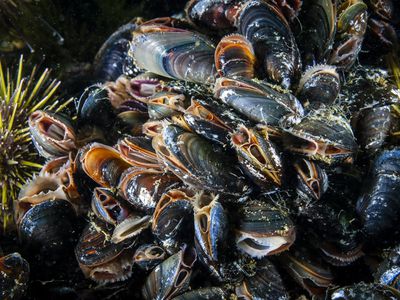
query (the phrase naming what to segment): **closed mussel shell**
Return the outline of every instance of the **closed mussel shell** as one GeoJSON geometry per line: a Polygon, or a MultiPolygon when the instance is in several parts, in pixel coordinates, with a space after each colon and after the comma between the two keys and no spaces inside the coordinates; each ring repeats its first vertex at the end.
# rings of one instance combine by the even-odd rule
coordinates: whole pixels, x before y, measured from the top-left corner
{"type": "Polygon", "coordinates": [[[62,255],[70,249],[72,250],[72,246],[75,241],[77,226],[77,217],[75,211],[69,201],[58,199],[53,200],[45,201],[38,204],[29,209],[21,219],[18,229],[21,242],[24,246],[30,249],[31,253],[38,251],[45,255],[62,255]]]}
{"type": "Polygon", "coordinates": [[[364,190],[357,203],[357,211],[363,222],[364,231],[369,240],[379,243],[384,243],[387,241],[394,240],[399,233],[397,226],[397,221],[400,214],[400,208],[398,200],[400,176],[400,148],[396,148],[382,152],[376,157],[370,173],[370,178],[365,181],[364,190]]]}
{"type": "Polygon", "coordinates": [[[257,264],[253,273],[247,275],[240,285],[236,287],[236,296],[240,299],[244,300],[255,299],[264,299],[268,300],[281,299],[289,299],[288,295],[280,275],[274,265],[266,259],[261,259],[257,264]]]}
{"type": "Polygon", "coordinates": [[[221,300],[226,299],[226,294],[222,288],[216,287],[206,287],[208,288],[203,288],[195,290],[190,291],[182,294],[172,299],[175,300],[206,300],[210,299],[221,300]]]}
{"type": "Polygon", "coordinates": [[[117,148],[122,158],[133,166],[144,168],[160,169],[161,167],[158,161],[157,156],[152,146],[152,140],[146,137],[136,137],[128,136],[118,141],[117,148]]]}
{"type": "MultiPolygon", "coordinates": [[[[165,77],[203,83],[209,83],[214,80],[216,71],[214,64],[214,47],[211,41],[206,37],[194,32],[165,26],[151,26],[150,31],[134,36],[131,46],[130,53],[139,67],[154,73],[165,77]]],[[[148,31],[144,28],[141,28],[142,31],[148,31]]]]}
{"type": "Polygon", "coordinates": [[[145,212],[152,213],[154,210],[158,201],[164,192],[180,183],[180,180],[176,176],[171,173],[166,173],[159,171],[148,169],[138,169],[134,167],[124,172],[118,186],[121,195],[131,204],[137,209],[145,212]]]}
{"type": "Polygon", "coordinates": [[[235,25],[240,33],[244,35],[249,40],[253,47],[263,75],[274,82],[280,84],[285,88],[289,88],[291,84],[295,81],[301,68],[300,54],[295,40],[289,25],[279,8],[273,4],[257,0],[244,2],[238,10],[238,13],[235,21],[235,25]]]}
{"type": "Polygon", "coordinates": [[[334,67],[327,65],[317,65],[307,69],[301,77],[297,91],[297,96],[302,102],[304,106],[313,109],[317,108],[323,105],[329,106],[334,102],[338,95],[340,90],[340,80],[339,75],[334,67]]]}
{"type": "Polygon", "coordinates": [[[12,253],[7,255],[0,258],[0,299],[13,299],[17,300],[21,298],[25,293],[28,287],[29,274],[30,270],[28,262],[18,253],[12,253]]]}
{"type": "Polygon", "coordinates": [[[90,178],[101,186],[110,188],[117,185],[123,172],[131,166],[128,163],[122,159],[118,151],[111,147],[98,143],[92,143],[88,148],[86,152],[81,156],[80,161],[83,170],[90,178]]]}
{"type": "Polygon", "coordinates": [[[247,78],[254,78],[254,74],[255,54],[253,48],[251,44],[243,35],[237,34],[233,34],[223,37],[217,46],[215,52],[215,64],[217,69],[220,76],[226,76],[228,77],[239,76],[247,78]]]}
{"type": "Polygon", "coordinates": [[[181,189],[173,189],[163,194],[163,195],[157,204],[153,216],[152,227],[152,231],[155,236],[162,241],[163,244],[167,251],[171,252],[186,241],[191,241],[193,237],[193,208],[192,204],[194,195],[189,191],[181,189]]]}
{"type": "Polygon", "coordinates": [[[183,292],[188,288],[193,266],[196,261],[196,253],[194,249],[189,247],[185,247],[181,250],[173,255],[157,266],[147,278],[144,286],[142,290],[143,297],[146,299],[154,299],[158,300],[165,299],[171,299],[176,295],[183,292]]]}
{"type": "Polygon", "coordinates": [[[144,270],[147,271],[152,269],[165,260],[168,256],[165,250],[160,246],[156,244],[143,244],[137,248],[133,257],[134,263],[144,270]]]}
{"type": "Polygon", "coordinates": [[[222,77],[217,80],[214,89],[214,96],[233,108],[238,112],[244,115],[252,121],[265,124],[272,126],[280,126],[282,122],[289,123],[296,123],[303,114],[303,108],[300,102],[294,96],[287,92],[283,93],[277,91],[267,84],[256,83],[255,81],[247,80],[243,78],[237,78],[233,79],[222,77]]]}
{"type": "Polygon", "coordinates": [[[263,189],[271,188],[271,186],[280,186],[282,179],[282,164],[280,152],[273,143],[269,140],[268,136],[258,132],[254,129],[243,126],[240,126],[231,136],[231,142],[237,153],[239,161],[244,171],[251,179],[263,189]]]}
{"type": "Polygon", "coordinates": [[[388,286],[374,283],[368,283],[360,282],[360,283],[331,290],[325,299],[334,300],[365,300],[369,299],[380,300],[393,300],[400,299],[400,295],[399,291],[388,286]]]}
{"type": "Polygon", "coordinates": [[[68,155],[69,152],[76,150],[76,135],[71,123],[66,117],[59,114],[39,110],[32,113],[29,117],[28,123],[33,142],[40,155],[46,158],[58,157],[68,155]]]}
{"type": "Polygon", "coordinates": [[[264,201],[254,200],[247,202],[240,210],[238,216],[238,223],[236,226],[236,246],[243,252],[253,257],[260,258],[268,255],[272,255],[288,249],[293,243],[295,239],[295,226],[286,214],[273,205],[264,201]]]}
{"type": "Polygon", "coordinates": [[[400,291],[400,249],[399,245],[391,250],[389,254],[380,264],[375,274],[374,275],[375,281],[381,284],[391,286],[396,289],[400,291]]]}
{"type": "Polygon", "coordinates": [[[215,145],[194,133],[187,132],[180,128],[174,125],[166,125],[161,134],[153,138],[153,146],[159,158],[166,166],[170,170],[187,184],[203,189],[241,195],[248,190],[245,179],[235,165],[235,161],[226,155],[224,150],[221,146],[215,145]]]}

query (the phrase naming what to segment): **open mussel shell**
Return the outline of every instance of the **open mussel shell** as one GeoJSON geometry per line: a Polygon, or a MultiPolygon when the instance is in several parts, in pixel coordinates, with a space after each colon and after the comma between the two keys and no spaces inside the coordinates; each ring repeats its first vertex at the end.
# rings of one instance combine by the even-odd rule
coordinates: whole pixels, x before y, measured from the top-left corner
{"type": "Polygon", "coordinates": [[[291,128],[286,129],[286,133],[284,141],[285,147],[288,151],[308,157],[309,159],[316,160],[329,164],[342,162],[347,159],[351,159],[357,148],[357,146],[353,132],[348,121],[340,115],[334,113],[328,109],[321,109],[309,114],[301,120],[302,121],[291,128]]]}
{"type": "Polygon", "coordinates": [[[326,191],[328,187],[328,177],[325,171],[318,163],[308,160],[304,158],[299,158],[294,162],[293,167],[295,172],[296,182],[296,192],[302,199],[308,205],[320,199],[321,197],[326,191]]]}
{"type": "Polygon", "coordinates": [[[172,252],[185,242],[191,240],[193,236],[193,209],[192,204],[194,195],[189,191],[181,189],[172,189],[165,193],[158,202],[153,214],[152,227],[152,232],[163,244],[167,251],[172,252]]]}
{"type": "Polygon", "coordinates": [[[300,79],[299,85],[297,91],[297,96],[302,102],[305,107],[317,108],[323,105],[329,106],[334,102],[338,95],[340,90],[340,79],[339,75],[334,67],[327,65],[317,65],[307,69],[300,79]]]}
{"type": "MultiPolygon", "coordinates": [[[[193,131],[202,136],[210,140],[225,146],[229,141],[229,134],[236,128],[238,124],[245,124],[249,123],[233,111],[233,109],[218,101],[210,98],[205,99],[192,99],[191,104],[185,111],[183,117],[185,126],[181,126],[189,131],[193,131]]],[[[180,125],[182,122],[178,122],[180,125]]]]}
{"type": "Polygon", "coordinates": [[[146,216],[148,215],[143,216],[138,214],[132,214],[126,218],[116,226],[111,237],[111,243],[120,243],[124,241],[127,241],[137,236],[142,233],[145,229],[149,227],[150,225],[151,216],[146,216]]]}
{"type": "Polygon", "coordinates": [[[249,119],[255,122],[266,124],[272,126],[278,126],[285,120],[290,123],[296,123],[303,114],[303,108],[299,101],[292,95],[288,93],[282,93],[275,90],[270,86],[241,78],[232,79],[224,77],[217,79],[214,89],[214,96],[233,108],[238,112],[244,115],[249,119]]]}
{"type": "Polygon", "coordinates": [[[391,300],[400,299],[400,292],[394,288],[384,285],[373,283],[368,284],[363,282],[362,282],[349,286],[341,287],[336,289],[332,289],[328,294],[325,299],[332,300],[356,300],[363,299],[386,300],[391,300]]]}
{"type": "Polygon", "coordinates": [[[282,179],[282,163],[280,154],[274,144],[269,140],[268,136],[262,134],[251,128],[248,128],[242,125],[231,135],[231,143],[236,151],[238,156],[238,159],[245,173],[257,184],[263,189],[267,189],[273,186],[280,186],[282,179]]]}
{"type": "Polygon", "coordinates": [[[68,155],[69,152],[76,150],[76,137],[74,129],[71,123],[66,117],[59,114],[38,110],[30,115],[28,120],[29,128],[33,142],[40,155],[46,158],[50,158],[68,155]]]}
{"type": "Polygon", "coordinates": [[[95,125],[101,128],[105,129],[109,128],[114,124],[115,120],[115,114],[114,109],[111,103],[109,98],[107,89],[101,87],[96,85],[94,85],[87,88],[83,93],[77,103],[77,107],[79,127],[83,127],[83,124],[90,125],[95,125]]]}
{"type": "Polygon", "coordinates": [[[166,173],[159,171],[148,169],[138,169],[133,167],[124,172],[119,183],[118,188],[122,197],[131,204],[138,210],[150,213],[153,213],[157,203],[161,196],[169,189],[177,185],[181,182],[176,176],[171,173],[166,173]]]}
{"type": "Polygon", "coordinates": [[[128,163],[122,159],[119,152],[113,148],[109,146],[103,144],[97,143],[93,143],[88,147],[86,152],[82,154],[80,159],[80,163],[84,172],[94,181],[98,184],[104,187],[108,188],[117,186],[118,183],[123,172],[131,166],[128,163]]]}
{"type": "Polygon", "coordinates": [[[150,97],[147,103],[148,107],[148,113],[150,118],[156,120],[161,120],[167,117],[170,117],[177,114],[181,114],[184,110],[186,105],[185,104],[185,97],[183,94],[179,94],[170,92],[160,92],[150,97]]]}
{"type": "Polygon", "coordinates": [[[268,300],[281,299],[289,299],[288,295],[280,275],[275,267],[271,262],[266,259],[262,259],[257,263],[253,273],[247,275],[244,279],[238,287],[237,285],[235,292],[238,299],[264,299],[268,300]]]}
{"type": "Polygon", "coordinates": [[[45,255],[57,256],[64,255],[70,248],[72,252],[72,246],[76,239],[77,227],[77,217],[75,211],[69,201],[58,199],[54,199],[43,202],[36,205],[29,209],[22,218],[18,227],[19,236],[22,244],[33,253],[37,251],[45,255]]]}
{"type": "Polygon", "coordinates": [[[195,290],[190,291],[173,298],[173,300],[206,300],[210,299],[217,300],[222,300],[226,299],[226,293],[222,288],[216,287],[206,287],[208,288],[203,288],[195,290]]]}
{"type": "Polygon", "coordinates": [[[92,221],[87,225],[82,234],[75,249],[75,255],[84,276],[100,283],[105,283],[125,280],[131,275],[133,262],[132,257],[133,252],[130,247],[134,241],[130,239],[119,243],[112,243],[111,240],[112,230],[100,221],[92,221]]]}
{"type": "Polygon", "coordinates": [[[315,1],[305,1],[299,16],[299,20],[302,25],[302,30],[299,36],[296,38],[299,44],[300,51],[302,52],[303,63],[307,65],[312,65],[316,63],[322,63],[327,58],[333,43],[336,30],[336,7],[331,0],[317,0],[315,1]]]}
{"type": "Polygon", "coordinates": [[[282,14],[278,7],[271,3],[266,3],[259,0],[244,2],[238,10],[235,22],[235,25],[238,29],[239,33],[245,36],[249,40],[253,47],[263,75],[265,74],[267,78],[281,85],[285,88],[289,88],[298,76],[301,68],[300,54],[296,42],[286,19],[282,14]]]}
{"type": "Polygon", "coordinates": [[[196,256],[196,252],[193,248],[185,247],[181,250],[173,255],[157,266],[147,278],[144,286],[142,290],[143,297],[146,299],[153,299],[157,300],[166,299],[170,299],[180,293],[184,292],[189,286],[189,284],[193,266],[197,259],[196,256]]]}
{"type": "Polygon", "coordinates": [[[221,262],[226,241],[225,239],[227,235],[228,225],[227,215],[222,205],[218,200],[218,196],[204,193],[196,194],[193,205],[194,209],[194,222],[195,244],[199,260],[203,263],[205,267],[209,269],[212,275],[219,279],[222,277],[219,273],[218,269],[219,262],[221,262]]]}
{"type": "Polygon", "coordinates": [[[163,262],[168,256],[165,250],[160,246],[156,244],[143,244],[137,248],[133,257],[134,263],[142,269],[146,271],[151,270],[159,264],[163,262]]]}
{"type": "Polygon", "coordinates": [[[101,220],[114,226],[119,223],[126,219],[126,217],[130,214],[131,210],[127,205],[123,203],[111,189],[106,188],[96,187],[93,191],[91,206],[93,213],[101,220]]]}
{"type": "Polygon", "coordinates": [[[24,215],[31,207],[35,205],[49,200],[58,199],[68,200],[68,198],[64,190],[63,191],[62,183],[59,177],[56,175],[45,174],[44,176],[38,176],[29,181],[24,185],[22,186],[17,200],[15,200],[13,204],[14,206],[15,220],[17,224],[20,224],[21,220],[24,215]]]}
{"type": "Polygon", "coordinates": [[[162,168],[158,161],[157,156],[152,146],[152,139],[145,137],[136,137],[128,136],[118,141],[117,148],[122,158],[133,166],[144,168],[149,168],[157,170],[162,168]]]}
{"type": "Polygon", "coordinates": [[[353,65],[357,58],[361,48],[365,33],[367,29],[368,18],[367,5],[361,0],[353,1],[344,1],[338,6],[337,29],[335,40],[330,56],[329,61],[330,64],[335,65],[342,69],[347,70],[353,65]]]}
{"type": "Polygon", "coordinates": [[[235,162],[226,155],[222,147],[214,144],[196,134],[188,132],[174,125],[166,125],[161,134],[153,138],[153,146],[159,158],[166,166],[171,171],[186,183],[195,187],[208,190],[241,195],[247,191],[248,187],[244,177],[236,167],[235,162]]]}
{"type": "Polygon", "coordinates": [[[400,148],[395,148],[391,150],[384,151],[378,155],[372,167],[370,174],[370,179],[365,181],[365,189],[357,203],[357,211],[363,222],[363,229],[369,240],[379,243],[383,243],[394,239],[400,233],[397,227],[397,223],[400,213],[400,207],[397,200],[400,189],[400,148]]]}
{"type": "Polygon", "coordinates": [[[224,76],[228,77],[239,76],[247,78],[254,78],[255,53],[251,44],[243,35],[237,34],[228,35],[221,39],[215,50],[215,64],[218,72],[220,76],[224,76]]]}
{"type": "Polygon", "coordinates": [[[308,248],[296,247],[289,252],[291,253],[285,253],[278,257],[281,266],[285,268],[291,277],[301,286],[308,291],[310,295],[320,297],[324,295],[327,288],[333,285],[334,281],[334,277],[328,265],[317,255],[308,248]]]}
{"type": "Polygon", "coordinates": [[[216,71],[214,64],[214,47],[211,42],[205,37],[199,34],[185,30],[165,26],[159,30],[153,27],[150,32],[139,34],[133,38],[130,52],[138,66],[149,71],[165,77],[203,83],[209,83],[214,80],[216,71]]]}
{"type": "Polygon", "coordinates": [[[238,249],[252,257],[259,258],[269,255],[273,255],[286,250],[292,245],[295,239],[295,228],[293,223],[286,214],[273,205],[264,201],[258,200],[253,200],[247,202],[240,210],[238,214],[238,223],[235,229],[236,233],[236,245],[238,249]]]}
{"type": "Polygon", "coordinates": [[[23,297],[28,287],[29,274],[30,270],[28,262],[18,253],[12,253],[7,255],[0,258],[0,299],[13,299],[17,300],[23,297]]]}

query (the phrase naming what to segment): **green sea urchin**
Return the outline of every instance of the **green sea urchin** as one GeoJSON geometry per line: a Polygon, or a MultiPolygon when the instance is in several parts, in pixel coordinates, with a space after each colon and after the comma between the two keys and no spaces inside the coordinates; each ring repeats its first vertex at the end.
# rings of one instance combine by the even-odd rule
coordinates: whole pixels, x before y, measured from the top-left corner
{"type": "Polygon", "coordinates": [[[20,187],[41,167],[39,155],[32,146],[27,120],[30,113],[47,105],[52,104],[50,108],[57,107],[57,110],[63,109],[67,103],[60,105],[56,99],[56,92],[61,82],[54,79],[50,79],[50,73],[49,69],[44,70],[38,77],[37,67],[34,66],[30,74],[25,74],[23,67],[23,57],[21,56],[19,62],[18,69],[15,74],[8,68],[3,68],[0,61],[0,184],[1,196],[0,222],[2,222],[4,231],[13,223],[12,216],[12,200],[16,197],[20,187]]]}

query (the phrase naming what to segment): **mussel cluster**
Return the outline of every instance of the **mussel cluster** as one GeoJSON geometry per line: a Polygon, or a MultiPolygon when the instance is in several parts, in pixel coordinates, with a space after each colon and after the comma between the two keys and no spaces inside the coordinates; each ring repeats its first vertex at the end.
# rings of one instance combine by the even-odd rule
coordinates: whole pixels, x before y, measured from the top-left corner
{"type": "MultiPolygon", "coordinates": [[[[36,111],[29,117],[29,129],[36,149],[47,161],[40,173],[21,189],[20,197],[14,201],[15,218],[21,243],[28,252],[51,258],[50,268],[64,259],[65,253],[72,254],[85,278],[101,286],[138,299],[289,299],[307,295],[316,299],[400,299],[400,250],[394,246],[400,242],[400,150],[398,141],[400,118],[400,93],[387,70],[360,61],[364,38],[381,40],[393,51],[399,24],[395,17],[400,8],[396,1],[328,0],[215,0],[190,0],[183,15],[126,24],[110,37],[97,56],[94,77],[102,82],[89,86],[76,102],[75,114],[64,115],[46,110],[36,111]],[[384,37],[392,27],[391,43],[384,37]]],[[[25,290],[29,266],[17,253],[0,258],[0,292],[11,298],[21,296],[25,290]]]]}

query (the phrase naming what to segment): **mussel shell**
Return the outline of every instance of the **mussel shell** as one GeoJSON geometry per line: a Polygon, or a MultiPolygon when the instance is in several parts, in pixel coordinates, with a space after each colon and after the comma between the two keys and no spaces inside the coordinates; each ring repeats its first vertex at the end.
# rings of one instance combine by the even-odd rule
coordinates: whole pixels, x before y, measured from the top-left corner
{"type": "Polygon", "coordinates": [[[168,255],[164,249],[160,246],[156,244],[144,244],[137,248],[133,257],[134,263],[144,270],[147,271],[152,269],[165,260],[168,255]]]}
{"type": "Polygon", "coordinates": [[[333,43],[336,30],[336,8],[331,0],[317,0],[313,1],[305,1],[299,16],[299,19],[302,25],[302,31],[297,38],[302,55],[303,61],[308,65],[312,65],[316,63],[320,63],[327,58],[333,43]]]}
{"type": "Polygon", "coordinates": [[[21,298],[25,293],[28,287],[29,274],[30,270],[28,262],[18,253],[12,253],[7,255],[0,258],[0,299],[13,299],[17,300],[21,298]]]}
{"type": "Polygon", "coordinates": [[[228,35],[221,39],[215,50],[215,64],[218,72],[220,76],[224,76],[228,77],[239,76],[247,78],[254,78],[255,53],[251,44],[243,35],[237,34],[228,35]]]}
{"type": "Polygon", "coordinates": [[[300,80],[297,92],[297,95],[304,105],[305,106],[309,106],[312,108],[317,108],[323,105],[329,106],[334,102],[338,95],[340,90],[340,81],[339,74],[337,73],[335,68],[327,65],[317,65],[308,69],[302,76],[300,80]]]}
{"type": "Polygon", "coordinates": [[[324,169],[317,163],[303,158],[299,158],[294,162],[294,166],[296,179],[296,191],[299,196],[306,201],[306,205],[310,204],[315,201],[319,200],[326,191],[328,187],[328,178],[326,173],[324,169]]]}
{"type": "Polygon", "coordinates": [[[344,117],[335,114],[329,110],[322,109],[309,114],[301,120],[301,122],[286,130],[286,135],[284,140],[286,149],[292,152],[306,156],[313,160],[318,160],[328,164],[340,162],[351,157],[357,148],[356,141],[349,123],[344,117]]]}
{"type": "Polygon", "coordinates": [[[91,206],[92,210],[97,217],[101,220],[110,224],[115,225],[121,222],[130,214],[131,210],[128,206],[123,203],[115,194],[111,189],[105,188],[96,187],[93,191],[91,206]]]}
{"type": "Polygon", "coordinates": [[[37,110],[30,115],[28,120],[29,128],[33,142],[40,155],[46,158],[51,158],[68,155],[69,152],[76,150],[76,137],[74,129],[69,120],[63,115],[37,110]]]}
{"type": "Polygon", "coordinates": [[[235,13],[237,0],[220,1],[200,0],[192,0],[187,3],[185,10],[187,17],[189,21],[195,24],[200,28],[206,28],[217,31],[222,32],[234,29],[233,28],[233,16],[235,13]]]}
{"type": "Polygon", "coordinates": [[[300,54],[289,25],[279,8],[272,4],[257,0],[245,2],[239,10],[235,25],[238,29],[239,33],[243,34],[250,42],[254,49],[263,73],[272,81],[280,84],[285,88],[289,88],[291,84],[295,81],[301,68],[300,54]]]}
{"type": "Polygon", "coordinates": [[[161,92],[151,96],[147,103],[148,105],[148,114],[151,119],[160,120],[177,114],[181,114],[185,108],[185,96],[181,94],[178,94],[170,92],[161,92]]]}
{"type": "Polygon", "coordinates": [[[267,189],[273,186],[280,186],[282,178],[282,163],[280,155],[275,145],[267,137],[262,135],[254,129],[248,128],[244,126],[240,126],[237,131],[231,135],[231,142],[238,155],[238,158],[243,170],[257,184],[263,189],[267,189]]]}
{"type": "Polygon", "coordinates": [[[142,216],[138,214],[132,214],[126,218],[116,226],[111,237],[111,242],[116,244],[119,243],[126,242],[133,239],[135,237],[139,236],[144,230],[150,226],[151,216],[142,216]]]}
{"type": "Polygon", "coordinates": [[[129,44],[132,37],[132,32],[136,29],[137,25],[132,23],[129,23],[122,26],[109,37],[104,43],[96,55],[94,63],[94,73],[97,78],[102,81],[112,81],[117,79],[120,75],[124,74],[129,63],[129,56],[127,55],[129,48],[129,44]]]}
{"type": "Polygon", "coordinates": [[[354,128],[355,134],[359,145],[368,152],[374,152],[382,148],[385,143],[390,135],[393,124],[393,117],[391,112],[391,108],[388,104],[387,106],[368,108],[361,110],[357,116],[351,122],[355,123],[354,128]]]}
{"type": "Polygon", "coordinates": [[[398,200],[398,194],[400,191],[400,150],[397,148],[382,152],[376,159],[372,168],[371,180],[366,182],[364,193],[357,202],[357,210],[364,224],[364,231],[367,235],[369,239],[383,244],[386,240],[392,240],[398,235],[399,231],[396,224],[400,213],[400,206],[398,200]]]}
{"type": "Polygon", "coordinates": [[[45,255],[64,255],[70,248],[72,252],[72,246],[76,239],[77,223],[77,216],[71,204],[65,200],[56,199],[43,202],[36,205],[29,209],[22,219],[18,228],[19,236],[22,244],[33,252],[38,251],[45,255]]]}
{"type": "Polygon", "coordinates": [[[368,283],[361,282],[351,286],[347,286],[339,288],[333,290],[327,295],[326,299],[333,300],[358,300],[363,299],[386,300],[390,299],[391,300],[399,299],[400,295],[399,291],[388,286],[372,283],[368,283]]]}
{"type": "Polygon", "coordinates": [[[147,278],[144,286],[142,289],[143,298],[148,299],[153,299],[157,300],[173,298],[176,294],[183,292],[188,288],[193,266],[196,261],[196,253],[194,249],[189,247],[187,247],[173,255],[157,266],[147,278]]]}
{"type": "Polygon", "coordinates": [[[88,148],[86,152],[80,158],[82,167],[84,172],[93,180],[100,185],[108,188],[117,186],[118,183],[123,172],[131,166],[122,159],[118,151],[111,147],[102,144],[96,143],[92,143],[88,148]]]}
{"type": "Polygon", "coordinates": [[[214,47],[208,39],[196,33],[184,30],[171,28],[163,32],[157,32],[157,30],[139,35],[134,37],[131,48],[131,53],[135,60],[138,66],[149,71],[165,77],[178,79],[202,83],[208,83],[213,81],[216,73],[214,62],[214,47]]]}
{"type": "Polygon", "coordinates": [[[196,134],[190,133],[174,125],[168,125],[163,129],[162,134],[153,139],[153,146],[160,160],[162,160],[168,169],[188,184],[203,189],[235,194],[242,194],[247,191],[248,187],[244,178],[236,168],[233,160],[226,156],[222,148],[218,145],[214,145],[196,134]]]}
{"type": "Polygon", "coordinates": [[[193,209],[191,201],[193,196],[189,193],[183,190],[172,189],[165,193],[158,202],[153,214],[152,233],[163,242],[163,244],[167,251],[171,252],[186,241],[190,241],[193,237],[193,209]]]}
{"type": "Polygon", "coordinates": [[[257,265],[255,269],[254,274],[249,274],[236,289],[236,296],[240,299],[264,299],[268,300],[281,299],[289,299],[288,295],[280,275],[274,265],[266,259],[262,259],[257,265]]]}
{"type": "Polygon", "coordinates": [[[87,88],[82,94],[80,98],[77,103],[78,125],[81,129],[82,124],[93,124],[100,127],[105,129],[110,128],[115,121],[115,116],[114,109],[111,104],[110,100],[108,96],[108,91],[100,86],[94,85],[87,88]]]}
{"type": "Polygon", "coordinates": [[[237,78],[233,79],[225,78],[221,78],[216,81],[214,92],[214,96],[251,120],[255,122],[261,123],[273,126],[279,126],[284,118],[293,118],[294,122],[303,115],[303,108],[299,101],[292,95],[288,93],[280,93],[269,86],[265,84],[259,84],[255,82],[237,78]]]}
{"type": "Polygon", "coordinates": [[[92,267],[102,265],[115,259],[127,248],[132,245],[132,241],[128,241],[121,243],[113,244],[110,239],[113,231],[100,221],[93,222],[92,220],[83,231],[81,236],[75,249],[75,255],[78,262],[81,267],[92,267]]]}
{"type": "Polygon", "coordinates": [[[162,169],[158,161],[157,156],[152,146],[152,140],[146,137],[136,137],[128,136],[118,141],[117,148],[122,158],[133,166],[143,168],[162,169]]]}
{"type": "Polygon", "coordinates": [[[310,293],[311,296],[318,296],[320,297],[324,295],[327,288],[333,285],[334,277],[328,265],[321,260],[321,258],[308,248],[299,247],[291,250],[290,253],[285,253],[279,257],[279,261],[297,283],[310,293]]]}
{"type": "Polygon", "coordinates": [[[173,174],[149,169],[148,170],[132,168],[129,168],[121,177],[118,187],[122,196],[137,209],[149,213],[153,213],[157,203],[161,196],[169,189],[176,186],[180,183],[179,179],[173,174]]]}
{"type": "Polygon", "coordinates": [[[222,300],[226,299],[226,294],[222,288],[216,287],[206,287],[208,288],[203,288],[195,290],[190,291],[173,298],[173,300],[206,300],[210,299],[217,300],[222,300]]]}
{"type": "Polygon", "coordinates": [[[249,201],[240,209],[238,217],[238,223],[236,227],[236,245],[240,250],[253,257],[259,258],[281,252],[288,249],[293,243],[295,239],[295,228],[293,222],[280,210],[271,204],[256,200],[249,201]]]}

